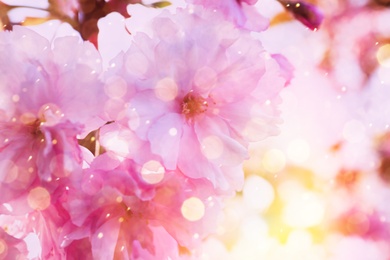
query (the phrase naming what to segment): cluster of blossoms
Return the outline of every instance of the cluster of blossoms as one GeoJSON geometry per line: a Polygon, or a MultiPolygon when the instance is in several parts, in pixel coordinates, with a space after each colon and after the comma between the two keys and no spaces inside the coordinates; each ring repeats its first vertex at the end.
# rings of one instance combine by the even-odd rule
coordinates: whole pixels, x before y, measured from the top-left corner
{"type": "MultiPolygon", "coordinates": [[[[177,10],[175,14],[164,12],[152,21],[153,36],[137,33],[132,40],[130,48],[109,62],[108,68],[103,70],[103,60],[93,44],[72,36],[58,38],[51,42],[27,28],[14,26],[13,32],[0,32],[0,191],[0,259],[24,259],[28,253],[24,240],[33,234],[40,240],[40,259],[173,259],[190,257],[192,250],[213,230],[223,198],[231,195],[243,185],[242,163],[247,157],[248,143],[262,139],[277,132],[279,92],[291,80],[291,66],[281,55],[270,55],[251,34],[253,27],[250,5],[257,1],[233,2],[228,7],[223,4],[208,6],[206,1],[194,1],[194,5],[177,10]]],[[[255,30],[264,30],[267,25],[263,17],[255,30]]]]}

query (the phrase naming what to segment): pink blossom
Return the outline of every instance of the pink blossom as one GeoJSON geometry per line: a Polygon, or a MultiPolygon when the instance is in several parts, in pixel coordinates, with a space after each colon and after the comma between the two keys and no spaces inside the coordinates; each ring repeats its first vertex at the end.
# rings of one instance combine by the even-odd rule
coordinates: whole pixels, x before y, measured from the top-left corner
{"type": "Polygon", "coordinates": [[[0,259],[26,259],[24,258],[27,253],[27,248],[25,242],[22,240],[14,237],[8,234],[4,229],[0,228],[0,259]]]}
{"type": "MultiPolygon", "coordinates": [[[[68,213],[62,205],[68,201],[69,191],[71,184],[70,179],[60,179],[56,181],[57,187],[45,185],[47,187],[40,186],[30,187],[24,196],[19,197],[11,203],[5,203],[0,210],[1,217],[0,222],[2,226],[6,226],[9,230],[10,234],[24,239],[33,234],[39,242],[39,250],[40,259],[63,259],[66,255],[66,251],[62,244],[64,238],[69,232],[70,227],[64,224],[68,223],[70,218],[68,213]]],[[[80,176],[72,176],[73,182],[80,178],[80,176]]]]}
{"type": "Polygon", "coordinates": [[[63,235],[62,234],[63,226],[69,217],[67,213],[63,209],[61,210],[53,206],[51,206],[43,211],[36,211],[29,214],[26,223],[27,225],[26,230],[30,233],[32,232],[36,234],[39,240],[40,244],[41,250],[40,254],[42,259],[65,259],[66,252],[61,245],[63,235]]]}
{"type": "Polygon", "coordinates": [[[64,241],[64,246],[72,248],[77,251],[67,250],[69,256],[76,255],[80,247],[76,244],[81,243],[81,247],[88,248],[90,243],[91,253],[94,258],[98,256],[103,259],[140,259],[166,256],[177,260],[178,247],[192,248],[199,243],[201,239],[211,232],[216,223],[210,219],[215,217],[219,206],[217,199],[213,195],[212,185],[206,181],[194,181],[187,178],[179,172],[165,172],[164,178],[158,183],[152,184],[145,182],[142,176],[141,167],[128,159],[120,164],[110,159],[106,153],[95,159],[90,169],[86,170],[83,175],[83,181],[76,183],[74,187],[70,187],[69,198],[66,204],[71,217],[70,229],[64,241]],[[202,203],[204,212],[195,219],[190,218],[183,211],[183,205],[185,201],[195,196],[202,203]]]}
{"type": "Polygon", "coordinates": [[[257,2],[257,0],[216,0],[212,1],[206,0],[187,0],[187,2],[192,3],[203,6],[208,9],[220,11],[224,15],[226,19],[235,23],[238,27],[243,28],[254,31],[262,31],[266,29],[269,25],[269,21],[258,12],[254,6],[257,2]]]}
{"type": "Polygon", "coordinates": [[[218,189],[227,190],[239,188],[242,183],[241,163],[247,156],[247,141],[257,141],[277,132],[276,124],[279,120],[276,106],[278,102],[278,93],[285,86],[288,66],[279,63],[282,59],[276,60],[264,50],[260,42],[252,38],[248,32],[237,29],[217,13],[205,11],[180,10],[177,15],[168,17],[164,14],[154,20],[155,37],[151,38],[141,33],[135,36],[134,42],[130,49],[112,62],[113,67],[105,76],[110,79],[115,78],[113,86],[117,86],[119,81],[125,88],[119,102],[124,104],[114,111],[121,111],[122,118],[117,119],[133,131],[143,140],[150,142],[152,153],[161,157],[166,168],[170,170],[180,169],[186,176],[193,178],[208,178],[218,189]]]}
{"type": "Polygon", "coordinates": [[[149,143],[145,140],[141,140],[134,132],[127,127],[120,124],[116,122],[112,123],[104,126],[99,129],[99,140],[101,145],[110,156],[111,157],[122,161],[127,158],[131,158],[141,165],[151,160],[160,160],[159,156],[152,154],[149,143]]]}
{"type": "Polygon", "coordinates": [[[41,182],[50,182],[55,179],[69,176],[73,171],[80,170],[82,161],[81,154],[76,137],[87,133],[102,124],[102,120],[98,117],[102,110],[99,105],[104,98],[103,85],[98,78],[101,71],[101,63],[98,52],[90,43],[79,43],[77,37],[68,37],[60,38],[51,43],[31,30],[20,27],[15,27],[13,32],[1,32],[0,37],[0,54],[1,99],[0,106],[0,186],[5,195],[0,198],[3,203],[15,198],[41,182]]]}
{"type": "Polygon", "coordinates": [[[321,24],[324,18],[323,14],[322,13],[316,6],[312,4],[299,1],[287,1],[285,4],[282,0],[281,2],[284,3],[286,9],[299,21],[310,29],[313,30],[317,30],[321,24]]]}
{"type": "Polygon", "coordinates": [[[387,224],[383,220],[384,216],[384,212],[377,212],[377,210],[369,209],[371,210],[363,210],[358,207],[353,207],[344,213],[337,219],[334,224],[335,228],[340,232],[345,235],[354,236],[360,236],[366,239],[379,240],[388,241],[390,234],[390,230],[387,224]],[[357,219],[361,219],[361,221],[357,221],[357,219]]]}
{"type": "Polygon", "coordinates": [[[390,9],[371,9],[363,7],[357,7],[350,4],[340,3],[337,7],[337,12],[343,12],[334,14],[332,10],[328,11],[328,15],[332,19],[328,19],[322,28],[322,32],[326,34],[328,43],[327,48],[320,65],[331,77],[334,82],[335,87],[341,92],[350,91],[358,91],[369,86],[380,85],[374,81],[370,82],[374,78],[379,76],[378,81],[387,81],[387,76],[386,66],[378,55],[382,47],[389,43],[390,31],[387,27],[383,27],[383,24],[388,24],[390,21],[390,9]],[[359,27],[359,31],[354,29],[359,27]]]}

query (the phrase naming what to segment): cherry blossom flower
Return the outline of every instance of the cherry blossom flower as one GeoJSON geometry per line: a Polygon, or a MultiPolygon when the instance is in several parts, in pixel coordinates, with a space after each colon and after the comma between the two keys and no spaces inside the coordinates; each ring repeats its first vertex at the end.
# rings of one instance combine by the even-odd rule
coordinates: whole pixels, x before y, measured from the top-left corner
{"type": "Polygon", "coordinates": [[[25,242],[22,240],[14,237],[8,234],[4,229],[0,228],[0,259],[24,259],[24,257],[27,253],[27,248],[25,242]]]}
{"type": "Polygon", "coordinates": [[[62,259],[66,257],[66,252],[61,245],[61,240],[63,236],[63,227],[66,222],[69,218],[69,216],[65,210],[51,205],[43,211],[37,210],[29,214],[26,223],[26,233],[35,233],[40,243],[41,250],[40,255],[43,259],[62,259]]]}
{"type": "Polygon", "coordinates": [[[70,247],[67,254],[76,255],[71,249],[78,250],[78,242],[82,248],[90,248],[92,256],[104,259],[137,259],[141,256],[168,256],[175,260],[178,253],[179,247],[190,249],[196,245],[208,234],[212,231],[216,223],[210,218],[215,216],[219,207],[218,200],[214,197],[213,186],[207,180],[190,180],[179,172],[165,171],[163,167],[156,171],[144,169],[148,166],[140,166],[129,160],[120,163],[107,154],[103,154],[95,159],[90,168],[84,171],[83,180],[70,187],[69,198],[66,204],[71,217],[70,232],[66,235],[63,246],[70,247]],[[168,243],[156,243],[163,240],[168,243]]]}
{"type": "Polygon", "coordinates": [[[69,215],[62,205],[67,200],[70,184],[68,179],[60,179],[58,187],[54,190],[47,189],[41,186],[30,188],[25,199],[21,199],[16,202],[2,204],[4,208],[0,208],[0,222],[2,226],[7,228],[9,234],[27,241],[31,247],[31,243],[39,243],[38,247],[34,249],[34,255],[42,257],[39,259],[63,259],[66,255],[66,250],[62,247],[61,243],[65,234],[69,233],[65,225],[69,220],[69,215]],[[34,242],[32,242],[31,237],[34,237],[34,242]],[[26,214],[24,213],[30,211],[26,214]]]}
{"type": "Polygon", "coordinates": [[[334,82],[335,87],[343,92],[350,91],[359,91],[366,87],[373,87],[378,86],[384,82],[388,82],[388,73],[389,67],[386,63],[383,51],[389,48],[390,29],[382,25],[390,23],[390,10],[384,8],[367,9],[369,8],[344,3],[345,7],[341,4],[336,6],[338,12],[335,16],[331,9],[328,15],[332,17],[325,22],[322,31],[326,35],[328,43],[326,52],[320,65],[331,77],[334,82]],[[354,28],[359,28],[359,30],[354,30],[354,28]],[[373,81],[371,80],[376,80],[380,82],[373,81]]]}
{"type": "Polygon", "coordinates": [[[1,177],[0,186],[4,194],[1,198],[2,203],[8,201],[36,186],[43,182],[47,183],[57,178],[67,177],[73,172],[81,168],[82,159],[76,136],[85,134],[101,125],[103,121],[99,117],[101,110],[99,103],[103,102],[105,96],[102,90],[103,85],[98,78],[101,71],[101,63],[98,52],[90,43],[81,44],[77,37],[66,37],[55,40],[51,48],[51,43],[31,30],[20,27],[15,27],[13,32],[4,32],[0,34],[1,42],[0,75],[2,83],[0,87],[2,94],[0,104],[0,148],[1,154],[0,167],[1,177]]]}
{"type": "Polygon", "coordinates": [[[133,44],[128,51],[113,60],[106,75],[106,89],[117,89],[116,94],[106,108],[106,113],[116,115],[111,119],[121,122],[135,132],[140,139],[150,142],[152,153],[161,157],[166,168],[170,170],[180,169],[186,176],[193,178],[208,178],[218,189],[227,190],[239,188],[242,183],[241,163],[246,158],[248,141],[257,141],[277,132],[276,124],[279,120],[276,106],[278,102],[278,93],[284,87],[290,66],[286,66],[285,59],[275,59],[265,51],[260,42],[251,38],[249,33],[236,28],[217,13],[200,9],[195,12],[191,9],[178,11],[177,15],[168,17],[163,14],[154,20],[155,37],[152,39],[141,33],[137,34],[133,44]],[[194,30],[200,26],[203,30],[194,30]]]}
{"type": "Polygon", "coordinates": [[[226,19],[235,23],[238,27],[243,28],[254,31],[263,31],[268,27],[269,23],[268,19],[259,14],[254,6],[257,2],[257,0],[218,0],[214,1],[202,0],[187,0],[187,2],[192,3],[203,6],[208,9],[215,10],[220,12],[224,15],[226,19]]]}

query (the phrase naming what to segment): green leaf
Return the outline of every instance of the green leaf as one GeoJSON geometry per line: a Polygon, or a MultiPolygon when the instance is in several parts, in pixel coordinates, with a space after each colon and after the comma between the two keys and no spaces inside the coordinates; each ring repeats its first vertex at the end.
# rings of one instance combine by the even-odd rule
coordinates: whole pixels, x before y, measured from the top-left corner
{"type": "Polygon", "coordinates": [[[159,1],[161,2],[156,2],[150,5],[153,7],[156,8],[163,8],[168,6],[172,4],[168,1],[159,1]]]}

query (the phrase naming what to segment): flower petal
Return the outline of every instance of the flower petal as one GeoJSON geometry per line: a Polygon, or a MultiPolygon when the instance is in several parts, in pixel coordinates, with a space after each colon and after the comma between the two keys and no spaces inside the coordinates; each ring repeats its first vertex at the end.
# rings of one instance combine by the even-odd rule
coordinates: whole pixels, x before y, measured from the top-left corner
{"type": "Polygon", "coordinates": [[[151,144],[151,151],[154,153],[159,155],[162,159],[166,168],[172,170],[176,169],[177,160],[180,150],[180,140],[182,136],[182,127],[184,120],[182,116],[178,114],[174,113],[168,113],[157,120],[151,127],[148,133],[148,138],[151,144]]]}

